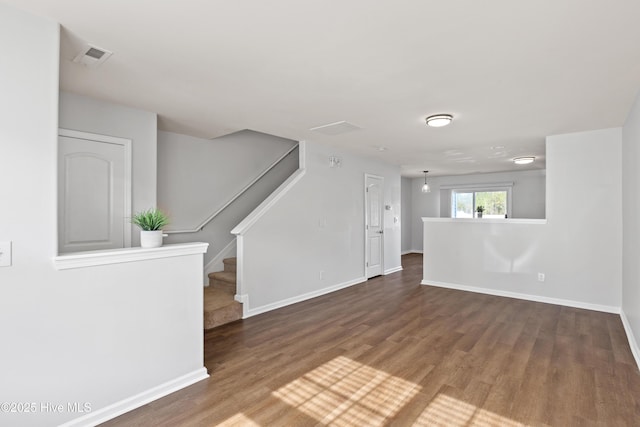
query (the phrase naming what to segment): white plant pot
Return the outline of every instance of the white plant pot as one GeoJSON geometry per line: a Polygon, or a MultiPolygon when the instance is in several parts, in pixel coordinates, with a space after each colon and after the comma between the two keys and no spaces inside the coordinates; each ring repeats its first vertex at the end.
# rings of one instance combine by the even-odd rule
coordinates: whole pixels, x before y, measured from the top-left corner
{"type": "Polygon", "coordinates": [[[161,247],[163,243],[163,230],[146,231],[142,230],[140,237],[141,243],[141,247],[146,248],[150,248],[161,247]]]}

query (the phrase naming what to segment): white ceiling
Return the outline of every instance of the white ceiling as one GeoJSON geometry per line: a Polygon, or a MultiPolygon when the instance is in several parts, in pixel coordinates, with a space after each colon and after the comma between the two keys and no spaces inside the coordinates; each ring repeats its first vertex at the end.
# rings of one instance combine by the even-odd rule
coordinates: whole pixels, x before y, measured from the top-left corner
{"type": "Polygon", "coordinates": [[[3,0],[22,9],[53,18],[62,24],[61,89],[159,113],[159,129],[209,138],[246,128],[298,140],[313,140],[402,166],[403,176],[419,176],[427,168],[431,176],[509,170],[515,168],[510,159],[526,154],[538,157],[532,168],[544,168],[544,137],[553,134],[621,126],[640,87],[640,2],[636,0],[483,0],[318,1],[282,0],[164,0],[3,0]],[[71,62],[84,41],[115,53],[100,68],[91,69],[71,62]],[[308,129],[344,119],[362,129],[338,135],[326,135],[308,129]],[[423,118],[434,113],[452,113],[456,119],[446,128],[427,128],[423,118]]]}

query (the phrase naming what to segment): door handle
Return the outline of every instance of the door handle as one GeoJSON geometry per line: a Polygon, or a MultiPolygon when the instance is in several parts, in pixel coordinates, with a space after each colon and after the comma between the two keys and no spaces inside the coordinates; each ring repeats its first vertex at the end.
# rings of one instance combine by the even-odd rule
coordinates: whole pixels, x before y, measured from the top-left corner
{"type": "Polygon", "coordinates": [[[379,230],[378,232],[379,234],[383,234],[383,230],[379,230]]]}

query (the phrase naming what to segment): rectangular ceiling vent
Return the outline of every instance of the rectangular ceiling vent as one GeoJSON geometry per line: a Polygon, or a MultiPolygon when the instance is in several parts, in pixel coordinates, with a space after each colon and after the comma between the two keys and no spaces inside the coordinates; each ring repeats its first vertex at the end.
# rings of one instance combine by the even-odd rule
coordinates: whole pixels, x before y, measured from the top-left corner
{"type": "Polygon", "coordinates": [[[96,67],[100,65],[108,59],[112,54],[112,52],[93,46],[89,45],[85,45],[82,51],[74,58],[73,62],[82,64],[89,67],[96,67]]]}
{"type": "Polygon", "coordinates": [[[314,127],[309,130],[314,131],[327,135],[338,135],[361,129],[361,128],[355,125],[345,121],[341,121],[332,123],[320,126],[314,127]]]}

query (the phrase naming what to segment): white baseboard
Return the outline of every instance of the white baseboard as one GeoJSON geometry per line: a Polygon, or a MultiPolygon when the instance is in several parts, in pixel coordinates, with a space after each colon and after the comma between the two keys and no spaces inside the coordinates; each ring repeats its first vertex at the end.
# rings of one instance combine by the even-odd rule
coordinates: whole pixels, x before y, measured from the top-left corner
{"type": "Polygon", "coordinates": [[[247,308],[245,309],[243,318],[247,318],[293,304],[340,290],[366,281],[366,277],[359,277],[359,278],[336,285],[300,295],[255,308],[249,308],[249,295],[236,296],[237,300],[239,296],[244,301],[246,300],[247,304],[242,306],[247,308]]]}
{"type": "Polygon", "coordinates": [[[631,351],[634,357],[638,369],[640,369],[640,349],[634,335],[630,324],[623,309],[621,310],[620,315],[627,337],[631,351]]]}
{"type": "Polygon", "coordinates": [[[423,280],[420,284],[465,291],[486,294],[532,301],[552,304],[603,312],[620,314],[621,310],[620,307],[601,305],[583,302],[533,295],[507,291],[471,286],[448,283],[428,280],[423,280]]]}
{"type": "Polygon", "coordinates": [[[215,255],[204,267],[204,286],[208,286],[209,282],[208,274],[212,272],[218,271],[222,271],[224,268],[223,260],[226,258],[235,257],[236,255],[236,238],[232,238],[234,239],[230,242],[215,255]]]}
{"type": "Polygon", "coordinates": [[[103,408],[87,414],[63,424],[59,427],[92,426],[96,426],[132,410],[184,388],[209,377],[206,368],[203,367],[197,370],[130,397],[103,408]]]}
{"type": "Polygon", "coordinates": [[[236,294],[234,297],[235,301],[239,302],[242,304],[242,308],[243,312],[242,317],[244,319],[248,317],[249,299],[249,298],[248,294],[236,294]]]}
{"type": "Polygon", "coordinates": [[[401,252],[401,255],[405,255],[414,253],[419,254],[423,254],[423,251],[415,250],[408,250],[410,251],[405,251],[401,252]]]}
{"type": "Polygon", "coordinates": [[[403,270],[403,267],[401,266],[397,266],[399,267],[392,268],[384,271],[383,275],[386,275],[401,271],[403,270]]]}

